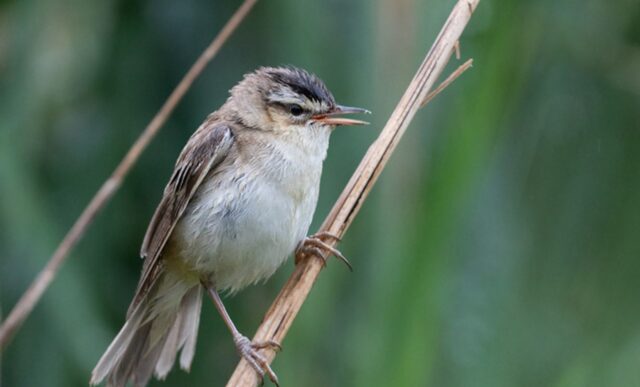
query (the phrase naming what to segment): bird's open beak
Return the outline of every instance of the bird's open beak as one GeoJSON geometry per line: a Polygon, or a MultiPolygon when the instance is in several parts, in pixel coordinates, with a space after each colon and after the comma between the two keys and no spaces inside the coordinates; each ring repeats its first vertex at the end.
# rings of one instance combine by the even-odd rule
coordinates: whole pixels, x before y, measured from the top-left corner
{"type": "Polygon", "coordinates": [[[355,107],[351,107],[336,105],[334,109],[330,112],[316,115],[311,118],[313,121],[321,123],[327,125],[368,125],[368,122],[359,120],[340,117],[336,117],[337,115],[348,114],[354,114],[359,113],[370,114],[371,112],[365,109],[355,107]]]}

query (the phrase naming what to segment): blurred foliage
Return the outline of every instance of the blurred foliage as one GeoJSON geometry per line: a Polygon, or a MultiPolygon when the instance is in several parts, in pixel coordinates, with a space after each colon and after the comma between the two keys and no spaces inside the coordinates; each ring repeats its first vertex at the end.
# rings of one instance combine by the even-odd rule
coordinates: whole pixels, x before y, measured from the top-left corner
{"type": "MultiPolygon", "coordinates": [[[[640,384],[640,54],[640,2],[629,0],[505,1],[483,0],[461,41],[463,58],[473,57],[476,65],[419,114],[340,247],[356,267],[352,274],[333,262],[321,276],[273,365],[284,386],[631,386],[640,384]]],[[[326,1],[262,0],[198,81],[67,262],[55,282],[2,357],[0,384],[7,386],[84,386],[99,356],[121,326],[142,265],[136,255],[143,233],[182,144],[208,113],[216,109],[243,74],[261,65],[295,64],[319,74],[342,103],[367,107],[374,112],[370,128],[342,128],[334,134],[325,170],[315,225],[322,219],[397,102],[455,1],[382,0],[326,1]]],[[[190,65],[238,5],[239,1],[20,0],[0,2],[0,295],[4,314],[10,310],[76,217],[190,65]]],[[[238,359],[229,334],[212,306],[205,302],[196,357],[190,374],[174,370],[165,382],[153,381],[154,386],[208,386],[224,384],[238,359]]],[[[226,301],[240,329],[250,336],[293,266],[289,262],[266,285],[253,287],[226,301]]]]}

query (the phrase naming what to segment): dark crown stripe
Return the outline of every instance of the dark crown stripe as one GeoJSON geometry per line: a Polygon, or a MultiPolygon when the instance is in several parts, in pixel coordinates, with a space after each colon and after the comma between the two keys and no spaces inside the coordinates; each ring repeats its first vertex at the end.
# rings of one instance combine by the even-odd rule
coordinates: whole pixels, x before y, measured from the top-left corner
{"type": "Polygon", "coordinates": [[[309,99],[320,102],[324,102],[330,105],[335,104],[334,98],[322,81],[315,76],[303,70],[292,67],[288,67],[284,68],[277,68],[269,70],[267,73],[272,80],[288,87],[297,94],[303,95],[309,99]]]}

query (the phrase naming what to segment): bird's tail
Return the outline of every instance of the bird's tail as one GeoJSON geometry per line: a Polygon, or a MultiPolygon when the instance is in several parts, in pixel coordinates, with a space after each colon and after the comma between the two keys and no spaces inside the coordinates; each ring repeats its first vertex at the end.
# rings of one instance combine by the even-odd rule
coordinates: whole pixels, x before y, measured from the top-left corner
{"type": "Polygon", "coordinates": [[[180,365],[182,369],[189,370],[194,355],[201,308],[202,294],[200,285],[188,284],[172,272],[165,272],[160,276],[151,290],[135,307],[128,316],[124,325],[101,358],[92,373],[90,384],[98,384],[106,378],[108,387],[124,387],[129,380],[136,386],[145,386],[153,373],[159,379],[164,379],[173,366],[177,353],[181,348],[180,365]]]}

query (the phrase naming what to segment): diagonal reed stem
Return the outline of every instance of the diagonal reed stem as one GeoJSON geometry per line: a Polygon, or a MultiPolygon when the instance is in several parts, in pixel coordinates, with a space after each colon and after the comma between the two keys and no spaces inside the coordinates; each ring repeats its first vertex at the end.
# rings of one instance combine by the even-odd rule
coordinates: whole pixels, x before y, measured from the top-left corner
{"type": "Polygon", "coordinates": [[[80,240],[99,212],[106,204],[120,187],[126,176],[141,154],[166,121],[171,113],[189,89],[195,80],[218,52],[258,0],[245,0],[224,26],[218,34],[192,66],[179,83],[116,168],[112,174],[103,184],[60,243],[45,266],[18,301],[0,328],[0,350],[4,349],[11,338],[22,325],[55,277],[60,267],[64,262],[70,252],[80,240]]]}
{"type": "MultiPolygon", "coordinates": [[[[457,42],[480,0],[459,0],[444,25],[434,43],[376,141],[372,144],[337,201],[320,228],[319,232],[328,232],[341,238],[355,217],[405,131],[444,68],[454,50],[457,42]]],[[[298,264],[289,279],[267,312],[254,337],[254,341],[272,341],[282,342],[323,267],[320,259],[307,259],[298,264]]],[[[227,383],[227,387],[257,386],[260,381],[256,373],[245,359],[241,359],[233,374],[227,383]]],[[[276,354],[272,349],[262,352],[268,363],[272,362],[276,354]]]]}

